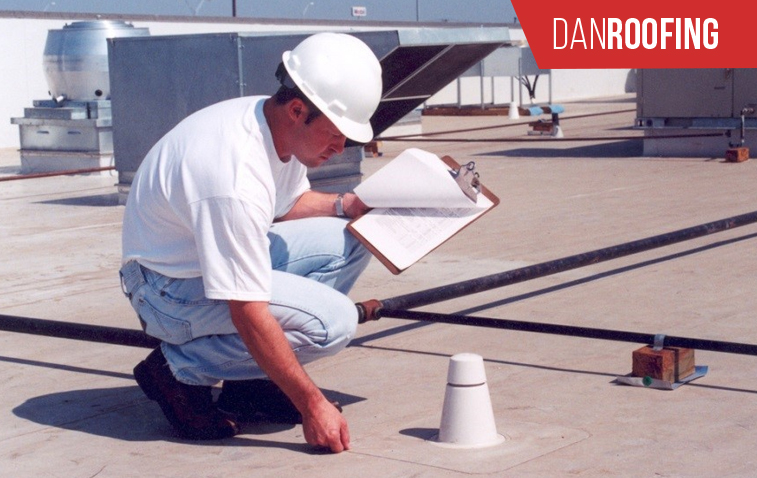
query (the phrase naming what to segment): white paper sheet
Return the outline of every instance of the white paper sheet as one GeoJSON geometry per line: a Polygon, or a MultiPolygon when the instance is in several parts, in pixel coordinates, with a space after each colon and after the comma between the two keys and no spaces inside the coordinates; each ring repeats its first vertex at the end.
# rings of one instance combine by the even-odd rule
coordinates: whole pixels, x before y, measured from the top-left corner
{"type": "Polygon", "coordinates": [[[493,203],[487,198],[481,195],[475,208],[381,208],[373,210],[353,223],[353,228],[365,238],[400,270],[404,270],[437,247],[459,230],[485,212],[493,203]]]}
{"type": "Polygon", "coordinates": [[[450,172],[450,168],[435,154],[415,148],[406,150],[355,188],[354,192],[365,204],[372,208],[414,207],[423,208],[456,207],[469,208],[475,205],[463,192],[450,172]]]}
{"type": "Polygon", "coordinates": [[[373,247],[376,252],[396,268],[393,272],[402,271],[426,255],[493,206],[494,202],[480,192],[475,202],[466,196],[450,173],[450,167],[436,155],[419,149],[409,149],[372,175],[354,190],[361,200],[374,209],[351,223],[350,227],[373,247]]]}

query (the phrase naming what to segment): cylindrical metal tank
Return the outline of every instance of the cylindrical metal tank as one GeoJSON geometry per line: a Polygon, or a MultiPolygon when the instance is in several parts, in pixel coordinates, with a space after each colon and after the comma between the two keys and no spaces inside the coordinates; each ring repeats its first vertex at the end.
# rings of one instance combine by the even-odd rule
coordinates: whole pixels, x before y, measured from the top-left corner
{"type": "Polygon", "coordinates": [[[58,30],[49,30],[44,51],[43,66],[51,97],[58,102],[65,100],[88,101],[110,99],[107,38],[120,37],[149,36],[149,28],[136,28],[132,25],[121,21],[97,20],[70,23],[58,30]]]}

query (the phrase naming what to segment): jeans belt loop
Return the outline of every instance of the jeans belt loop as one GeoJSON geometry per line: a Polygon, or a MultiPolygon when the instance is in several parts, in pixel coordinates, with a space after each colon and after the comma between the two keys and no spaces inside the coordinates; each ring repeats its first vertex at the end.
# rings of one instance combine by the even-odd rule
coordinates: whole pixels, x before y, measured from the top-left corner
{"type": "Polygon", "coordinates": [[[131,260],[122,267],[120,271],[122,290],[127,297],[131,298],[134,292],[146,282],[143,274],[141,265],[137,261],[131,260]]]}

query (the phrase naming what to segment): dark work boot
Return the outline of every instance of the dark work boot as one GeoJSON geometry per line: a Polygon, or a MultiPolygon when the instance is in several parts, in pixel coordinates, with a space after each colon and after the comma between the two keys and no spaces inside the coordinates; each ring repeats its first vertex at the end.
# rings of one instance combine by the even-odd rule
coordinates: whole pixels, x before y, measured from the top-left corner
{"type": "Polygon", "coordinates": [[[148,398],[157,402],[170,423],[183,438],[195,440],[205,440],[226,438],[236,435],[239,431],[238,426],[218,410],[212,402],[211,386],[194,386],[184,384],[175,379],[159,346],[143,361],[134,368],[134,376],[138,384],[148,398]]]}
{"type": "MultiPolygon", "coordinates": [[[[224,381],[221,394],[218,399],[217,406],[223,412],[228,413],[241,422],[250,422],[263,421],[288,424],[302,424],[302,416],[295,406],[282,390],[271,380],[262,379],[239,381],[224,381]]],[[[332,403],[341,413],[342,409],[337,401],[332,403]]]]}

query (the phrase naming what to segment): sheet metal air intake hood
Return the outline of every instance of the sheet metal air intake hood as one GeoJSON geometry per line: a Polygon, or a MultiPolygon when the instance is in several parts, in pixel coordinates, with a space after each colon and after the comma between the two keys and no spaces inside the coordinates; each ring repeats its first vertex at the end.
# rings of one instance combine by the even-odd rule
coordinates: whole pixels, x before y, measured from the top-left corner
{"type": "MultiPolygon", "coordinates": [[[[116,168],[119,172],[119,182],[129,184],[143,157],[158,139],[186,116],[206,106],[232,97],[274,93],[279,86],[274,74],[284,51],[290,50],[312,32],[282,33],[268,33],[232,33],[116,38],[108,40],[113,117],[113,136],[116,168]]],[[[380,134],[493,51],[511,41],[507,27],[447,27],[348,32],[362,39],[374,52],[383,67],[383,92],[380,104],[371,121],[376,136],[380,134]]]]}
{"type": "Polygon", "coordinates": [[[431,28],[400,30],[393,32],[380,32],[389,37],[387,51],[380,51],[373,43],[368,43],[380,59],[383,71],[383,83],[384,89],[381,102],[371,121],[376,137],[388,128],[502,45],[509,43],[509,29],[503,28],[431,28]]]}

